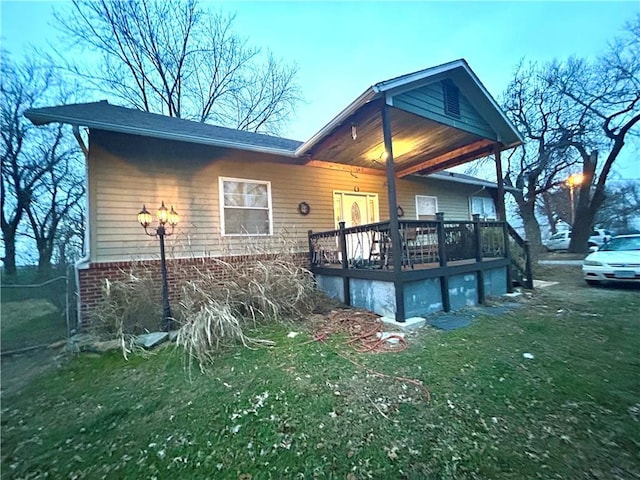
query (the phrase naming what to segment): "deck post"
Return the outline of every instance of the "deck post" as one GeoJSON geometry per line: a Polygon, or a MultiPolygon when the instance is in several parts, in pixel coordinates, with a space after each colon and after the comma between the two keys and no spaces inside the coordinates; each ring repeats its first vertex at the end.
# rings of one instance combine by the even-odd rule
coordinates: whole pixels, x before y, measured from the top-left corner
{"type": "Polygon", "coordinates": [[[481,304],[485,304],[486,298],[484,283],[484,271],[482,268],[483,255],[482,257],[482,238],[480,220],[479,214],[473,214],[474,234],[474,241],[476,262],[479,268],[476,273],[477,281],[478,302],[481,304]]]}
{"type": "Polygon", "coordinates": [[[483,257],[482,256],[482,240],[481,233],[480,218],[479,214],[473,214],[474,232],[474,242],[476,262],[481,262],[483,257]]]}
{"type": "Polygon", "coordinates": [[[506,216],[504,196],[505,194],[504,187],[504,183],[501,160],[500,150],[498,144],[494,149],[494,153],[496,169],[497,189],[497,200],[496,205],[497,215],[499,220],[506,221],[506,216]]]}
{"type": "MultiPolygon", "coordinates": [[[[437,230],[439,261],[440,267],[446,267],[447,261],[445,242],[446,241],[444,229],[444,212],[436,212],[437,230]]],[[[440,277],[442,303],[444,312],[448,312],[451,310],[448,283],[448,278],[445,274],[440,277]]]]}
{"type": "Polygon", "coordinates": [[[392,254],[396,307],[396,321],[401,322],[405,321],[403,284],[400,278],[402,267],[402,243],[399,229],[397,196],[396,187],[396,178],[392,144],[392,131],[388,105],[385,103],[382,107],[382,123],[384,147],[386,155],[386,174],[390,224],[391,250],[392,254]]]}
{"type": "Polygon", "coordinates": [[[504,255],[509,261],[506,272],[507,292],[509,293],[513,293],[513,284],[511,264],[512,263],[509,243],[510,241],[510,236],[506,220],[503,220],[504,251],[504,255]]]}
{"type": "Polygon", "coordinates": [[[309,268],[311,268],[312,267],[314,263],[315,251],[313,243],[311,236],[312,236],[313,232],[310,228],[308,231],[308,237],[309,257],[309,268]]]}
{"type": "Polygon", "coordinates": [[[350,289],[349,278],[347,274],[347,271],[349,267],[349,261],[347,251],[347,245],[345,231],[345,222],[341,221],[339,224],[339,238],[340,250],[342,254],[343,285],[343,289],[344,301],[345,305],[351,305],[350,300],[350,289]]]}

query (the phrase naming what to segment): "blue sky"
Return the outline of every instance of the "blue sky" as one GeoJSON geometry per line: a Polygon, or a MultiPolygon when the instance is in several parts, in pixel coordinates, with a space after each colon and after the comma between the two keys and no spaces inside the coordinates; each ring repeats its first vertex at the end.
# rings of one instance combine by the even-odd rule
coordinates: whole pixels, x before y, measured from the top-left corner
{"type": "MultiPolygon", "coordinates": [[[[214,7],[236,15],[235,31],[247,38],[250,44],[269,50],[284,61],[298,63],[299,81],[305,99],[283,135],[304,141],[317,131],[370,85],[384,79],[464,57],[494,97],[498,97],[508,83],[518,62],[523,58],[542,62],[570,56],[594,57],[604,50],[608,41],[640,10],[640,2],[303,2],[221,2],[214,7]]],[[[3,46],[17,56],[30,43],[42,46],[48,41],[55,44],[58,34],[52,26],[52,7],[65,8],[64,2],[12,2],[3,0],[1,4],[1,31],[3,46]]],[[[639,177],[638,167],[627,156],[617,169],[626,177],[639,177]]]]}

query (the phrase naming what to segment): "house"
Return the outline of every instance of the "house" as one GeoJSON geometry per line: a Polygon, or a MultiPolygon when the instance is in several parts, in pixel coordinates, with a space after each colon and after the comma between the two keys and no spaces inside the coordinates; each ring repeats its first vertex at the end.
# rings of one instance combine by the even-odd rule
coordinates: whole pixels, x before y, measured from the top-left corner
{"type": "MultiPolygon", "coordinates": [[[[486,295],[503,293],[511,288],[508,227],[504,221],[504,186],[444,170],[487,155],[495,155],[497,178],[502,178],[499,152],[521,144],[523,139],[463,59],[376,84],[365,91],[308,141],[302,142],[177,119],[98,102],[33,109],[24,113],[36,126],[58,121],[72,126],[87,155],[88,212],[86,256],[77,264],[82,321],[99,298],[102,280],[116,277],[136,261],[157,267],[158,243],[144,235],[135,217],[141,206],[173,205],[181,216],[176,234],[166,240],[173,263],[205,265],[215,271],[215,258],[246,262],[246,243],[267,242],[284,232],[297,243],[300,261],[308,262],[321,287],[342,300],[403,321],[410,316],[485,300],[486,295]],[[88,128],[88,146],[83,146],[79,128],[88,128]],[[482,256],[486,238],[496,243],[482,256]],[[457,257],[451,253],[465,244],[468,250],[457,257]],[[452,302],[450,296],[462,292],[463,302],[452,302]]],[[[173,290],[180,281],[169,266],[169,282],[173,290]]]]}

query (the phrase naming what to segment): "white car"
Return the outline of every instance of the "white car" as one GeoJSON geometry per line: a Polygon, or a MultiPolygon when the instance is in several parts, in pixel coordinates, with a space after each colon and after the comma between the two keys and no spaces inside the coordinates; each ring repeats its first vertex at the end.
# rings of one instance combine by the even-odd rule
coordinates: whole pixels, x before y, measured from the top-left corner
{"type": "MultiPolygon", "coordinates": [[[[548,251],[563,250],[568,250],[571,238],[571,231],[562,231],[553,235],[543,243],[548,251]]],[[[602,229],[594,229],[591,234],[588,241],[588,245],[590,248],[595,247],[599,247],[606,243],[613,235],[610,231],[602,229]]]]}
{"type": "Polygon", "coordinates": [[[599,247],[607,242],[614,236],[612,232],[602,229],[594,229],[591,234],[589,238],[589,247],[595,246],[599,247]]]}
{"type": "Polygon", "coordinates": [[[640,282],[640,234],[634,234],[632,235],[621,235],[613,238],[595,252],[588,255],[585,259],[582,267],[584,278],[589,285],[596,285],[601,282],[640,282]]]}
{"type": "Polygon", "coordinates": [[[561,231],[554,234],[545,241],[544,245],[548,251],[563,250],[567,250],[571,239],[571,231],[561,231]]]}

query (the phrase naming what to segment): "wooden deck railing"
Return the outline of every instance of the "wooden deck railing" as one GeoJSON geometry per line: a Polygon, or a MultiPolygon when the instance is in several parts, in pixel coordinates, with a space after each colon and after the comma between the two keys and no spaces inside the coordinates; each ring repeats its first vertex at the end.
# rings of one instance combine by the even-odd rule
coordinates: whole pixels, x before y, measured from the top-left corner
{"type": "Polygon", "coordinates": [[[508,236],[508,242],[507,247],[509,248],[511,263],[510,271],[513,282],[529,289],[533,289],[533,274],[532,270],[530,250],[528,242],[521,237],[509,224],[506,224],[506,229],[508,236]]]}
{"type": "Polygon", "coordinates": [[[476,215],[473,221],[445,221],[443,214],[438,214],[435,221],[409,220],[399,220],[399,229],[401,244],[400,252],[394,252],[391,243],[390,222],[381,222],[346,228],[341,221],[339,229],[317,233],[309,232],[310,265],[318,267],[322,266],[349,269],[361,268],[368,269],[392,269],[394,255],[401,255],[401,264],[403,269],[411,269],[417,266],[445,266],[449,263],[463,260],[478,261],[488,258],[506,258],[508,254],[506,227],[506,223],[498,221],[480,221],[476,215]]]}

